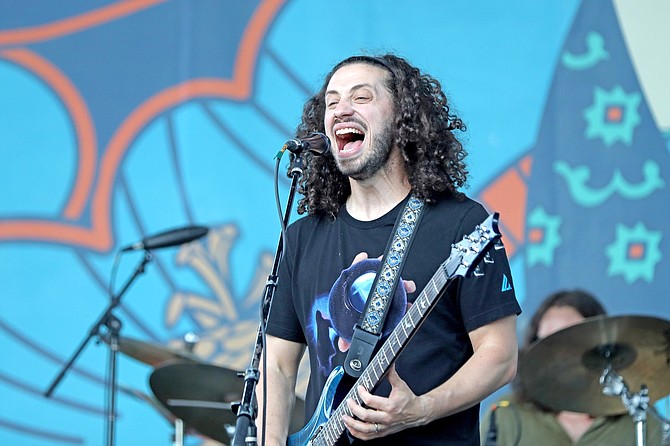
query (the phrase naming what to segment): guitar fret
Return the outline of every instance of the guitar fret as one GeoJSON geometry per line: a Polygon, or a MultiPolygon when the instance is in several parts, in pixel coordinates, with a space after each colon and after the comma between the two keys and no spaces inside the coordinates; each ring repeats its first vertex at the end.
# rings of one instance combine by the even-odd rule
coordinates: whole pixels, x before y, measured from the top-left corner
{"type": "MultiPolygon", "coordinates": [[[[332,438],[334,443],[339,437],[346,429],[344,422],[341,418],[342,413],[340,416],[337,421],[336,425],[337,429],[332,429],[331,433],[332,438]]],[[[348,411],[345,412],[349,416],[354,416],[348,411]]]]}
{"type": "Polygon", "coordinates": [[[401,321],[401,327],[404,333],[405,337],[406,340],[408,336],[408,334],[405,330],[405,324],[402,323],[402,319],[401,321]]]}
{"type": "Polygon", "coordinates": [[[330,430],[329,434],[333,442],[335,442],[339,436],[338,432],[343,432],[344,430],[344,426],[343,421],[339,417],[335,425],[337,427],[337,431],[336,431],[332,429],[330,430]]]}
{"type": "MultiPolygon", "coordinates": [[[[362,401],[358,393],[355,389],[352,389],[352,391],[349,396],[358,404],[362,404],[362,401]]],[[[347,405],[343,409],[347,415],[352,415],[347,405]]]]}
{"type": "Polygon", "coordinates": [[[373,382],[372,381],[366,373],[364,380],[363,381],[365,388],[369,390],[373,386],[373,382]]]}
{"type": "Polygon", "coordinates": [[[417,321],[420,320],[421,316],[422,316],[421,309],[421,300],[420,300],[416,302],[415,303],[413,307],[413,311],[408,312],[408,317],[411,322],[412,327],[416,326],[417,321]]]}
{"type": "Polygon", "coordinates": [[[390,346],[391,344],[392,351],[394,356],[398,353],[400,345],[400,341],[398,337],[398,333],[395,331],[394,331],[392,336],[388,339],[391,339],[390,346]],[[394,347],[393,341],[394,339],[398,348],[397,351],[394,347]]]}
{"type": "Polygon", "coordinates": [[[433,285],[433,290],[435,290],[435,293],[436,297],[439,293],[440,295],[440,289],[442,289],[442,286],[438,287],[437,284],[434,279],[435,279],[434,275],[432,280],[431,278],[430,284],[433,285]]]}

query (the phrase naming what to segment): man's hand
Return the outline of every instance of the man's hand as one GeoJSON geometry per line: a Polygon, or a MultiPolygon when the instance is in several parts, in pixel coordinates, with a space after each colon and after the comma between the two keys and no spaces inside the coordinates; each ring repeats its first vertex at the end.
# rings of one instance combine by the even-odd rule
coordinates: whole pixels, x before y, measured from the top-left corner
{"type": "Polygon", "coordinates": [[[357,391],[365,407],[361,406],[351,399],[347,400],[348,406],[355,418],[344,415],[343,420],[352,436],[365,440],[382,437],[408,428],[425,424],[427,410],[426,401],[420,397],[416,396],[408,386],[397,373],[394,366],[392,366],[387,377],[392,388],[389,398],[370,394],[363,386],[359,386],[357,391]]]}

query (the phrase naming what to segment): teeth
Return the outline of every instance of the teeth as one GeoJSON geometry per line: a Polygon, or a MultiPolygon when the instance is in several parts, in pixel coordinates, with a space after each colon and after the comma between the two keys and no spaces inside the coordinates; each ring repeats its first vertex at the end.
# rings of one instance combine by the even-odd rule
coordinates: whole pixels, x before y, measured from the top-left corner
{"type": "Polygon", "coordinates": [[[336,131],[336,135],[341,136],[339,135],[350,134],[363,134],[362,132],[357,129],[353,128],[343,128],[336,131]]]}

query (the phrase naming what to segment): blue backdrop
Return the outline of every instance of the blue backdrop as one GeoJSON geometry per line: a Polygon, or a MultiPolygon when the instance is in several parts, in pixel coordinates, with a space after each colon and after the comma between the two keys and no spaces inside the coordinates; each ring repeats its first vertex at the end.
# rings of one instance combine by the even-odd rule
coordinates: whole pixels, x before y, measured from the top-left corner
{"type": "MultiPolygon", "coordinates": [[[[670,7],[651,1],[565,0],[558,2],[511,0],[506,2],[265,0],[243,2],[228,0],[138,0],[98,1],[0,0],[0,365],[0,444],[33,446],[104,443],[106,375],[108,348],[91,341],[49,399],[44,393],[108,304],[111,289],[118,292],[142,259],[142,253],[118,254],[122,247],[164,230],[194,224],[210,226],[209,236],[186,246],[156,251],[153,260],[125,294],[117,313],[123,338],[183,349],[183,334],[193,331],[200,339],[194,352],[203,362],[241,371],[248,365],[258,325],[258,306],[280,232],[273,190],[274,157],[298,123],[303,103],[335,62],[360,52],[397,52],[439,79],[468,128],[465,141],[472,175],[468,193],[500,214],[523,312],[519,326],[522,331],[539,301],[555,289],[581,287],[595,293],[613,314],[642,314],[670,318],[668,204],[670,101],[664,81],[670,73],[667,23],[670,7]]],[[[118,360],[117,444],[171,445],[172,419],[160,407],[148,383],[154,368],[124,353],[118,360]]],[[[208,438],[189,434],[187,444],[213,444],[208,438]]],[[[283,161],[280,192],[289,190],[283,161]]],[[[667,412],[667,399],[656,406],[667,412]]]]}

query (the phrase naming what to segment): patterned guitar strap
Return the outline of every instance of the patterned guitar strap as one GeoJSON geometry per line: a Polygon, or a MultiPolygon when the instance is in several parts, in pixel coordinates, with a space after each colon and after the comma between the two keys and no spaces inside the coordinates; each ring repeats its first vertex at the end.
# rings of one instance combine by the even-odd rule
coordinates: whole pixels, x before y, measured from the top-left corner
{"type": "Polygon", "coordinates": [[[358,378],[368,365],[377,344],[382,334],[382,329],[396,289],[400,278],[400,273],[405,262],[406,254],[409,249],[415,233],[415,229],[419,223],[425,203],[412,194],[397,219],[384,255],[382,259],[380,270],[376,276],[360,319],[355,327],[351,345],[344,363],[344,368],[347,374],[354,378],[358,378]]]}

